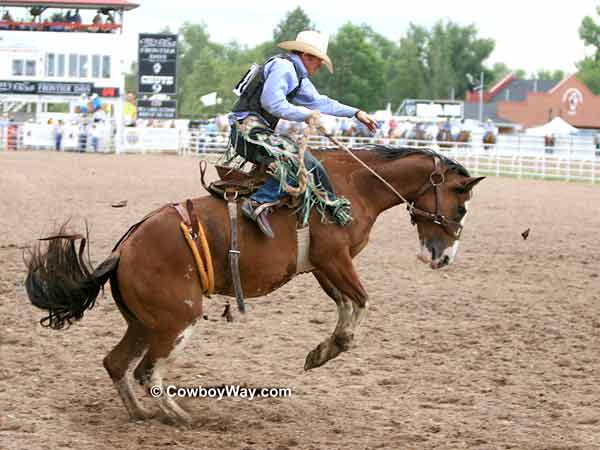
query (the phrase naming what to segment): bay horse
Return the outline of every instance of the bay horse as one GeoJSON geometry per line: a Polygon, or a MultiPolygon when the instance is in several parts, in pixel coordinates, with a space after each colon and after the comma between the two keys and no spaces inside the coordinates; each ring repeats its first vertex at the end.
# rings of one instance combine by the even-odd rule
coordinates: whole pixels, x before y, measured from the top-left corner
{"type": "Polygon", "coordinates": [[[485,132],[482,139],[484,146],[484,150],[488,150],[494,147],[497,141],[497,138],[494,132],[490,131],[486,131],[488,132],[485,132]]]}
{"type": "Polygon", "coordinates": [[[460,131],[455,141],[459,143],[459,147],[464,147],[462,148],[469,146],[467,145],[471,140],[471,132],[468,130],[464,130],[464,129],[460,131]]]}
{"type": "Polygon", "coordinates": [[[430,145],[429,141],[433,141],[433,137],[424,128],[415,128],[406,134],[407,141],[408,139],[407,145],[412,147],[419,146],[425,147],[430,145]]]}
{"type": "Polygon", "coordinates": [[[470,131],[466,130],[461,130],[457,136],[453,137],[450,130],[441,128],[436,136],[436,140],[440,148],[449,148],[453,146],[459,146],[463,147],[467,145],[465,144],[470,141],[471,137],[470,131]]]}
{"type": "Polygon", "coordinates": [[[453,145],[454,140],[450,130],[444,128],[440,128],[436,136],[436,140],[439,147],[442,148],[451,148],[454,144],[453,145]]]}
{"type": "MultiPolygon", "coordinates": [[[[55,329],[60,329],[81,318],[86,310],[92,307],[103,285],[109,280],[113,297],[128,325],[122,340],[104,358],[103,363],[132,419],[148,419],[156,414],[143,406],[132,390],[131,376],[148,389],[152,386],[163,387],[163,378],[169,362],[182,350],[203,314],[203,295],[200,281],[194,270],[194,259],[180,230],[180,217],[174,208],[164,207],[133,227],[119,241],[110,255],[96,267],[92,268],[81,245],[78,252],[64,225],[44,246],[40,241],[32,248],[25,285],[31,304],[50,312],[40,323],[55,329]]],[[[368,309],[369,298],[353,264],[353,259],[367,245],[372,227],[380,213],[406,201],[421,246],[417,258],[435,270],[451,264],[455,259],[472,189],[483,177],[471,177],[463,166],[429,149],[375,146],[353,150],[352,156],[339,150],[312,150],[326,168],[338,194],[351,200],[353,219],[346,227],[324,222],[317,211],[309,216],[310,236],[309,257],[314,277],[326,293],[337,305],[337,323],[332,334],[307,354],[304,370],[316,368],[349,349],[368,309]]],[[[246,298],[263,296],[291,280],[297,273],[296,217],[280,208],[269,217],[276,238],[267,239],[254,223],[244,219],[239,222],[240,272],[246,298]]],[[[211,195],[193,199],[194,208],[201,218],[213,257],[216,294],[234,297],[234,291],[228,265],[230,227],[226,202],[211,195]]],[[[173,422],[184,425],[191,423],[191,416],[170,397],[164,395],[155,399],[160,411],[173,422]]]]}

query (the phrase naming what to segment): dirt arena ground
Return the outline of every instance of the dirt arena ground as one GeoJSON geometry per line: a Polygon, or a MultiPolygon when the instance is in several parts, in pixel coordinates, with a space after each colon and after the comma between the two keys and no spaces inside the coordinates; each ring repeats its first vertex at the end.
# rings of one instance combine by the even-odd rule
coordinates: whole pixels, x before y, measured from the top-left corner
{"type": "Polygon", "coordinates": [[[195,160],[175,156],[58,154],[49,152],[3,152],[0,161],[0,449],[243,449],[247,450],[362,449],[600,449],[600,243],[600,186],[490,177],[476,188],[456,265],[436,272],[416,262],[416,235],[403,208],[392,209],[379,219],[369,245],[355,261],[373,304],[353,350],[306,374],[302,369],[306,353],[330,333],[336,318],[335,307],[310,275],[301,276],[268,297],[250,301],[246,320],[227,323],[218,318],[225,300],[217,297],[207,305],[209,320],[203,322],[167,377],[167,382],[181,386],[244,385],[290,387],[292,398],[266,399],[187,399],[180,402],[196,418],[192,430],[179,429],[156,420],[132,423],[102,365],[102,358],[121,339],[125,324],[107,291],[80,323],[59,333],[39,327],[41,312],[30,306],[24,291],[23,248],[69,216],[77,229],[83,229],[83,218],[89,219],[93,261],[102,260],[129,225],[160,204],[202,194],[195,160]],[[109,205],[127,199],[128,207],[116,209],[109,205]],[[526,241],[520,235],[527,228],[532,229],[526,241]]]}

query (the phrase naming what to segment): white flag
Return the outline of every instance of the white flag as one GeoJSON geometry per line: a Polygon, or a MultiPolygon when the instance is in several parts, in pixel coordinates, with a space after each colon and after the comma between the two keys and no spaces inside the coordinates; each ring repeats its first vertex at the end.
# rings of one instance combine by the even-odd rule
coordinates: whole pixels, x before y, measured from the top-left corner
{"type": "Polygon", "coordinates": [[[217,104],[217,93],[215,92],[211,92],[213,93],[210,93],[200,97],[200,99],[201,103],[205,106],[212,106],[217,104]]]}

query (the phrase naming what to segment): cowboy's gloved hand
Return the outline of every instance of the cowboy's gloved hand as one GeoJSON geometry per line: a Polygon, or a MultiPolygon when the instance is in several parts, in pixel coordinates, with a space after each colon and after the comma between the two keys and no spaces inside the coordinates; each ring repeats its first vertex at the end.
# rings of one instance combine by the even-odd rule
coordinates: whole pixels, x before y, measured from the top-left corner
{"type": "Polygon", "coordinates": [[[377,123],[374,118],[365,112],[360,110],[356,113],[355,117],[358,120],[366,126],[371,132],[375,132],[377,128],[377,123]]]}
{"type": "Polygon", "coordinates": [[[310,125],[316,126],[320,124],[321,116],[321,114],[319,110],[312,110],[310,114],[305,120],[306,123],[310,125]]]}

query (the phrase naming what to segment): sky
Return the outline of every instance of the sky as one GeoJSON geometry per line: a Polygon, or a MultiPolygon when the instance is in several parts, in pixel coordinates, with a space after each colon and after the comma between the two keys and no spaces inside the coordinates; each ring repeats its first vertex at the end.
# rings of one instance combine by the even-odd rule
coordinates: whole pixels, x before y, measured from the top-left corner
{"type": "Polygon", "coordinates": [[[301,2],[289,0],[220,1],[174,0],[132,0],[141,6],[125,15],[124,29],[128,44],[128,54],[132,60],[136,58],[138,33],[159,31],[167,26],[175,32],[184,22],[205,24],[212,41],[224,43],[234,40],[250,47],[271,39],[273,30],[288,12],[300,5],[319,30],[333,35],[339,27],[349,22],[357,25],[366,24],[389,39],[397,41],[404,35],[410,22],[429,28],[439,20],[450,20],[463,26],[474,24],[478,30],[478,37],[494,39],[496,43],[495,50],[485,63],[490,69],[494,62],[503,62],[513,69],[523,69],[529,74],[540,69],[574,72],[576,62],[593,53],[593,48],[585,47],[577,32],[583,18],[588,15],[600,22],[597,10],[600,0],[572,0],[565,3],[542,0],[504,0],[500,2],[489,2],[465,0],[419,0],[408,2],[377,1],[373,3],[343,0],[305,0],[301,2]]]}

